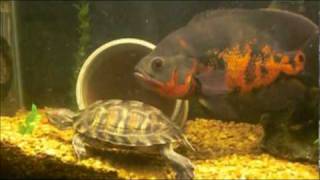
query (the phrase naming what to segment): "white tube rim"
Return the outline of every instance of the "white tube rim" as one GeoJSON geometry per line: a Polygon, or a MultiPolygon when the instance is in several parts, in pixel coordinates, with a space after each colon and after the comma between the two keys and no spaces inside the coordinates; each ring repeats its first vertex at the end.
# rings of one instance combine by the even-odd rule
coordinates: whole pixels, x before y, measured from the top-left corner
{"type": "Polygon", "coordinates": [[[85,61],[83,65],[82,65],[77,79],[76,86],[76,98],[79,110],[80,109],[84,109],[86,104],[87,104],[84,99],[83,92],[83,82],[87,71],[94,61],[95,58],[101,53],[107,49],[111,47],[116,46],[122,44],[132,44],[139,45],[143,46],[152,50],[156,47],[155,45],[149,42],[140,39],[132,38],[120,38],[122,39],[117,39],[106,43],[101,46],[94,51],[85,61]]]}

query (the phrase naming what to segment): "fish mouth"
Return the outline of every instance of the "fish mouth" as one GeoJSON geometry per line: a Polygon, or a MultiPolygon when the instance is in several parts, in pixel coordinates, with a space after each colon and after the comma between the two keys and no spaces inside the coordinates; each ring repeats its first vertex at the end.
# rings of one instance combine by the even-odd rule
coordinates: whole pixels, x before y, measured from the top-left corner
{"type": "Polygon", "coordinates": [[[150,75],[143,71],[138,71],[137,69],[134,73],[135,78],[139,80],[139,82],[143,82],[142,85],[145,86],[150,89],[150,88],[152,89],[156,87],[161,87],[162,85],[163,84],[159,81],[155,79],[150,75]]]}
{"type": "Polygon", "coordinates": [[[134,75],[137,79],[141,80],[145,81],[144,80],[148,79],[148,76],[145,75],[145,73],[137,71],[133,73],[135,74],[134,75]]]}

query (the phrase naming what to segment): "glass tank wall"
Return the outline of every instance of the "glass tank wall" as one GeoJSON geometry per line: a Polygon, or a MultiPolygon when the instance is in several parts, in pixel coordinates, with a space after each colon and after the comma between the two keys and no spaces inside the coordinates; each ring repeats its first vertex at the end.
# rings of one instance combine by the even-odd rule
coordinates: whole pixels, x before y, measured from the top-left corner
{"type": "Polygon", "coordinates": [[[318,178],[318,146],[319,52],[319,2],[315,1],[273,1],[74,1],[0,1],[1,25],[0,73],[1,133],[1,151],[7,158],[1,157],[1,166],[7,170],[0,173],[2,177],[16,177],[91,178],[158,179],[179,178],[193,179],[249,178],[275,179],[318,178]],[[120,107],[109,110],[107,105],[99,103],[89,106],[99,100],[106,102],[111,99],[136,100],[161,110],[161,116],[147,116],[148,108],[137,108],[130,104],[110,105],[120,107]],[[156,144],[171,144],[171,140],[185,141],[182,136],[186,138],[185,146],[179,145],[173,148],[186,159],[173,155],[171,151],[161,146],[158,154],[141,153],[136,146],[152,146],[156,144]],[[77,150],[75,137],[77,133],[97,142],[89,145],[91,160],[79,160],[77,150]],[[166,117],[164,125],[175,133],[183,133],[177,137],[167,132],[163,140],[155,131],[160,117],[166,117]],[[133,121],[143,121],[145,127],[136,141],[132,140],[135,134],[133,121]],[[114,122],[112,131],[114,140],[105,134],[108,122],[114,122]],[[112,148],[98,148],[105,143],[123,146],[112,148]],[[75,125],[65,130],[62,126],[75,125]],[[189,143],[197,150],[192,152],[189,143]],[[98,139],[98,131],[103,131],[98,139]],[[126,151],[134,148],[134,153],[126,151]],[[148,133],[155,136],[149,139],[148,133]]]}

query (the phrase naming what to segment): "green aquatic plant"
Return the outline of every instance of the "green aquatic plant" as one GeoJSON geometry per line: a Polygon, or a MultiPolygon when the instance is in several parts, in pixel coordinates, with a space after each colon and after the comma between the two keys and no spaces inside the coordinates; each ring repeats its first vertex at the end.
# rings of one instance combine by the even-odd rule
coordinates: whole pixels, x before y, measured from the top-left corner
{"type": "Polygon", "coordinates": [[[75,6],[78,10],[78,20],[79,26],[77,30],[79,34],[79,43],[78,50],[75,56],[76,56],[76,60],[81,63],[87,54],[87,50],[90,42],[91,37],[90,34],[91,28],[90,24],[89,9],[89,2],[85,1],[81,1],[80,3],[75,5],[75,6]]]}
{"type": "Polygon", "coordinates": [[[319,138],[317,139],[312,143],[314,144],[318,144],[319,142],[319,138]]]}
{"type": "Polygon", "coordinates": [[[73,87],[71,93],[70,91],[70,96],[73,99],[72,104],[73,107],[77,107],[76,102],[74,98],[75,97],[74,92],[75,92],[77,76],[78,76],[80,69],[85,59],[88,54],[88,51],[91,40],[91,26],[89,13],[90,11],[89,1],[79,1],[81,2],[75,4],[74,6],[78,11],[77,17],[78,21],[78,26],[77,30],[79,39],[78,40],[78,47],[76,52],[74,56],[75,60],[74,73],[74,77],[70,79],[73,81],[71,82],[72,86],[73,87]]]}
{"type": "Polygon", "coordinates": [[[24,122],[21,123],[19,127],[19,133],[24,135],[27,134],[31,134],[36,126],[38,125],[41,119],[41,116],[38,112],[37,108],[35,104],[32,104],[32,106],[31,110],[26,117],[24,121],[24,122]]]}

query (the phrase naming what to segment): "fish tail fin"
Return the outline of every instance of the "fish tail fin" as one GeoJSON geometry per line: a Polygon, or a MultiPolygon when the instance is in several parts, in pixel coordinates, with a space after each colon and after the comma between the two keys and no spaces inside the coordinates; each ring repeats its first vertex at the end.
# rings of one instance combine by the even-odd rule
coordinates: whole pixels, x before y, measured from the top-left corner
{"type": "Polygon", "coordinates": [[[300,49],[302,50],[306,50],[310,48],[313,48],[311,47],[315,45],[314,44],[318,42],[320,33],[320,28],[319,25],[311,35],[310,33],[310,35],[306,41],[301,45],[300,49]]]}
{"type": "Polygon", "coordinates": [[[49,123],[62,130],[66,129],[71,128],[74,122],[74,120],[77,115],[78,114],[68,109],[60,108],[57,109],[46,109],[46,115],[48,119],[49,123]]]}
{"type": "Polygon", "coordinates": [[[313,107],[315,107],[319,105],[320,103],[320,88],[318,87],[311,87],[308,92],[308,96],[309,100],[308,103],[313,107]]]}
{"type": "Polygon", "coordinates": [[[319,26],[317,30],[312,34],[310,36],[306,41],[305,43],[301,45],[300,49],[304,54],[306,60],[305,62],[303,74],[304,78],[306,78],[311,85],[319,86],[320,84],[320,76],[319,72],[320,66],[320,62],[318,51],[319,53],[319,45],[320,47],[319,41],[320,31],[319,26]]]}

